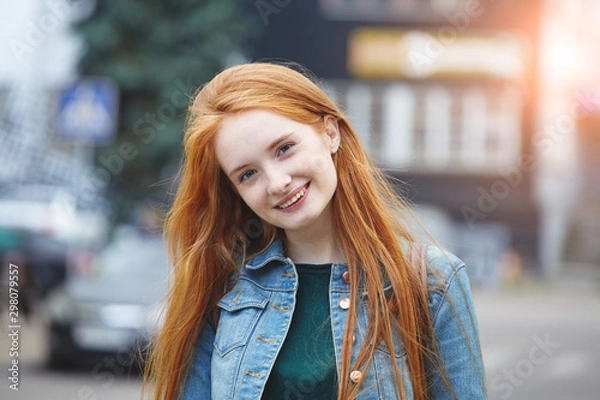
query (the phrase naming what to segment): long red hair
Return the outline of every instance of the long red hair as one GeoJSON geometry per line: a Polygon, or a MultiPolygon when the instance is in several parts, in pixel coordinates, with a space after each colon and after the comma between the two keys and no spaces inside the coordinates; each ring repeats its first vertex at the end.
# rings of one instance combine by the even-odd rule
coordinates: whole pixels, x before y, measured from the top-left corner
{"type": "MultiPolygon", "coordinates": [[[[277,229],[263,222],[244,204],[220,169],[214,153],[213,142],[223,120],[228,115],[251,109],[262,108],[312,126],[318,131],[323,131],[324,116],[331,115],[337,119],[341,137],[340,147],[333,157],[338,177],[338,186],[332,200],[333,226],[345,251],[352,283],[364,279],[367,291],[370,322],[366,340],[355,360],[351,360],[356,314],[355,307],[350,307],[343,343],[338,399],[354,399],[361,385],[349,380],[351,370],[368,368],[377,344],[383,342],[394,355],[393,337],[399,330],[403,338],[415,399],[427,399],[426,364],[436,360],[433,332],[427,304],[427,292],[402,249],[401,241],[412,242],[413,238],[403,217],[408,213],[408,209],[385,178],[370,160],[351,125],[341,111],[311,79],[289,67],[266,63],[254,63],[232,67],[220,73],[200,90],[190,106],[184,142],[185,156],[176,197],[166,220],[165,231],[174,268],[164,324],[153,343],[145,374],[146,383],[153,382],[155,399],[174,399],[178,397],[200,328],[216,311],[216,304],[225,293],[229,281],[245,257],[266,248],[278,235],[277,229]],[[397,312],[390,312],[389,301],[384,294],[384,276],[389,277],[398,308],[397,312]]],[[[392,356],[399,398],[406,398],[398,365],[392,356]]],[[[357,285],[351,285],[351,298],[357,299],[357,285]]]]}

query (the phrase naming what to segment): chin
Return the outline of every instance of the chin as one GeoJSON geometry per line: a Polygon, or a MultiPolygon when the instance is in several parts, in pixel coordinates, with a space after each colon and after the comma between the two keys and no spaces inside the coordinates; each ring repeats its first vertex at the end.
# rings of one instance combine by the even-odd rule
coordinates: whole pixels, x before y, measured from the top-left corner
{"type": "Polygon", "coordinates": [[[282,229],[294,231],[305,229],[315,225],[318,221],[318,217],[307,217],[293,223],[287,224],[288,226],[282,229]]]}

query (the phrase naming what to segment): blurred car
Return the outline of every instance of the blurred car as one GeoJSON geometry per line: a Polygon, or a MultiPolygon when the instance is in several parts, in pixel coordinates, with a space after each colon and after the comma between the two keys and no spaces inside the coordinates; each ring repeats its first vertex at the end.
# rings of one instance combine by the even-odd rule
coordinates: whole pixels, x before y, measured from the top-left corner
{"type": "Polygon", "coordinates": [[[108,227],[108,219],[101,206],[93,206],[89,204],[84,208],[70,188],[62,186],[33,184],[1,184],[0,189],[0,258],[16,257],[22,265],[20,267],[29,271],[29,286],[37,296],[43,297],[50,289],[63,282],[70,256],[97,247],[105,238],[108,227]]]}
{"type": "Polygon", "coordinates": [[[46,302],[46,313],[49,342],[49,363],[51,367],[60,367],[78,365],[88,365],[94,361],[99,362],[107,355],[118,356],[116,360],[122,364],[133,363],[133,356],[143,345],[147,341],[148,337],[160,324],[159,314],[161,307],[161,301],[167,291],[168,262],[161,235],[135,235],[120,235],[98,254],[88,270],[83,271],[79,270],[68,275],[65,284],[50,293],[46,302]]]}
{"type": "Polygon", "coordinates": [[[19,253],[22,258],[23,266],[27,268],[31,274],[31,284],[40,297],[45,296],[48,291],[64,282],[66,271],[66,264],[69,252],[75,251],[75,247],[43,233],[22,230],[15,233],[19,239],[19,245],[13,251],[19,253]]]}
{"type": "Polygon", "coordinates": [[[103,239],[108,228],[108,220],[98,205],[83,207],[71,188],[61,186],[32,184],[5,184],[0,186],[0,227],[27,231],[35,233],[41,233],[67,243],[93,243],[103,239]]]}
{"type": "MultiPolygon", "coordinates": [[[[8,274],[6,273],[9,263],[17,265],[19,272],[18,280],[19,286],[19,305],[20,317],[29,318],[40,298],[44,297],[48,291],[64,282],[66,269],[67,254],[70,250],[66,244],[40,233],[23,230],[9,229],[0,227],[0,260],[4,263],[0,267],[2,274],[0,281],[0,297],[8,296],[8,274]]],[[[1,311],[6,304],[0,304],[1,311]]]]}

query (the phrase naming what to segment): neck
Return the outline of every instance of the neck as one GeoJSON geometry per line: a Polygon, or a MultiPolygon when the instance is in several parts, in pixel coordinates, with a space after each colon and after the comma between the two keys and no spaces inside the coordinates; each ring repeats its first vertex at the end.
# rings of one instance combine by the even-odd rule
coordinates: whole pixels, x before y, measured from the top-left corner
{"type": "Polygon", "coordinates": [[[286,231],[285,243],[287,256],[291,258],[294,263],[302,263],[315,264],[328,263],[345,262],[344,254],[340,244],[331,229],[323,229],[318,232],[294,232],[286,231]]]}

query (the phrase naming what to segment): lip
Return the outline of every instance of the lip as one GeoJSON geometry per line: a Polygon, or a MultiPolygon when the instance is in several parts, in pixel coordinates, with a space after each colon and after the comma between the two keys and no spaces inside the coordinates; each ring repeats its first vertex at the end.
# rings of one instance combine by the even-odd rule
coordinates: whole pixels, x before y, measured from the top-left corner
{"type": "Polygon", "coordinates": [[[279,202],[275,205],[275,208],[281,211],[285,211],[293,209],[298,205],[302,203],[306,197],[310,183],[310,182],[293,191],[285,197],[279,202]],[[295,203],[287,208],[283,209],[278,208],[280,205],[285,203],[291,199],[303,189],[307,191],[306,192],[302,198],[300,199],[295,203]]]}

